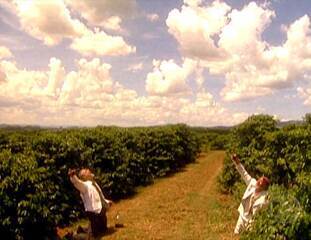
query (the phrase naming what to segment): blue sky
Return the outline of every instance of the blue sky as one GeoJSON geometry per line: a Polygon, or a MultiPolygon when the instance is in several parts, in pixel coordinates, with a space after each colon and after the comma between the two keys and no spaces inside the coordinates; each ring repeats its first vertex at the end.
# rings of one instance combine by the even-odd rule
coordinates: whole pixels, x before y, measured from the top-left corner
{"type": "Polygon", "coordinates": [[[311,2],[307,0],[259,0],[255,1],[239,0],[186,0],[182,1],[172,0],[117,0],[113,1],[105,0],[7,0],[0,2],[0,123],[19,124],[36,124],[48,126],[78,125],[82,126],[113,125],[129,126],[162,124],[182,122],[192,125],[209,126],[237,124],[253,114],[270,114],[281,120],[301,119],[305,114],[311,112],[311,2]]]}

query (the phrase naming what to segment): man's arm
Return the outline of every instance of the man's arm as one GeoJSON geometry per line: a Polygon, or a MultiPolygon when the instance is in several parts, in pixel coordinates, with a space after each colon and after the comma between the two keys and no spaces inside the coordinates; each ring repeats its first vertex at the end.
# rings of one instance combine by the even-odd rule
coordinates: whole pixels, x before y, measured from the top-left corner
{"type": "Polygon", "coordinates": [[[233,154],[231,157],[232,160],[236,168],[240,174],[242,178],[247,185],[250,183],[252,178],[248,173],[240,162],[240,160],[236,154],[233,154]]]}
{"type": "Polygon", "coordinates": [[[83,181],[82,181],[78,178],[76,174],[76,170],[72,169],[69,169],[68,174],[68,175],[70,179],[70,180],[76,189],[80,191],[82,193],[86,191],[87,189],[87,188],[83,181]]]}

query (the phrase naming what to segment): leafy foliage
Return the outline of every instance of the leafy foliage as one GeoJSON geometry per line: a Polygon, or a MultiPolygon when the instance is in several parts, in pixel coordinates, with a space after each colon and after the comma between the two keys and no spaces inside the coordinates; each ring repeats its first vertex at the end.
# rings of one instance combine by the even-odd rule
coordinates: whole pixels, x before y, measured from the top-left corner
{"type": "Polygon", "coordinates": [[[230,128],[212,128],[196,127],[192,128],[192,129],[197,135],[201,143],[201,146],[203,151],[214,150],[222,150],[226,149],[226,145],[228,144],[228,136],[230,133],[230,128]]]}
{"type": "Polygon", "coordinates": [[[228,146],[228,155],[226,159],[223,171],[219,179],[221,190],[228,192],[234,192],[240,190],[239,183],[240,179],[229,157],[230,154],[234,152],[238,154],[244,166],[252,176],[257,178],[263,175],[267,175],[276,186],[270,190],[271,203],[268,209],[259,214],[256,222],[251,230],[243,235],[243,239],[310,239],[311,229],[311,164],[311,129],[308,124],[308,116],[304,125],[293,125],[278,129],[275,122],[271,116],[263,115],[253,116],[232,130],[232,134],[228,146]]]}
{"type": "Polygon", "coordinates": [[[241,240],[253,239],[264,240],[273,240],[277,239],[281,240],[285,239],[298,240],[306,240],[311,239],[311,233],[310,229],[311,219],[309,214],[299,202],[294,191],[288,190],[284,187],[275,185],[270,190],[270,203],[267,208],[262,210],[261,214],[256,215],[254,224],[251,229],[252,230],[246,232],[242,235],[241,240]]]}
{"type": "Polygon", "coordinates": [[[186,164],[194,161],[200,148],[198,139],[191,129],[185,125],[180,125],[146,128],[131,128],[103,127],[79,129],[18,131],[0,132],[0,163],[0,234],[3,239],[43,239],[45,235],[50,238],[54,235],[56,226],[67,224],[81,215],[83,211],[78,192],[74,189],[68,179],[67,172],[69,168],[89,167],[95,170],[98,181],[107,195],[113,199],[119,199],[135,192],[135,186],[152,183],[154,178],[164,176],[181,168],[186,164]]]}

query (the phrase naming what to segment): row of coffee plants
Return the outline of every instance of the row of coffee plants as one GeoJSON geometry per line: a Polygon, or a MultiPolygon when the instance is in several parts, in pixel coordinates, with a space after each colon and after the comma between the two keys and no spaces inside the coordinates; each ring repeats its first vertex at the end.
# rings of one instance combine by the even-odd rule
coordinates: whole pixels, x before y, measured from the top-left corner
{"type": "Polygon", "coordinates": [[[192,130],[196,133],[199,138],[201,143],[202,151],[217,150],[222,150],[226,149],[226,145],[228,144],[228,135],[229,137],[231,127],[216,127],[212,128],[200,127],[192,127],[192,130]]]}
{"type": "Polygon", "coordinates": [[[247,231],[240,237],[245,240],[256,239],[287,239],[296,240],[311,239],[311,120],[310,115],[306,114],[304,123],[299,125],[289,125],[282,128],[277,128],[277,123],[272,116],[264,115],[253,116],[249,118],[244,122],[233,129],[230,138],[223,172],[219,179],[221,189],[226,192],[237,193],[237,200],[246,187],[241,183],[239,175],[235,169],[230,159],[230,154],[237,153],[241,159],[244,166],[253,177],[257,178],[263,175],[267,176],[271,179],[272,185],[269,191],[270,197],[270,204],[256,216],[256,220],[249,231],[247,231]]]}
{"type": "Polygon", "coordinates": [[[107,195],[114,200],[122,198],[134,193],[136,186],[152,183],[154,178],[164,176],[181,168],[186,164],[194,161],[199,151],[200,147],[198,139],[192,130],[185,125],[174,125],[170,126],[143,128],[130,128],[102,127],[77,129],[39,130],[0,131],[0,234],[2,239],[50,239],[55,235],[55,227],[65,225],[76,219],[83,213],[82,204],[78,193],[73,187],[68,179],[67,172],[69,168],[89,167],[94,169],[97,180],[107,195]]]}

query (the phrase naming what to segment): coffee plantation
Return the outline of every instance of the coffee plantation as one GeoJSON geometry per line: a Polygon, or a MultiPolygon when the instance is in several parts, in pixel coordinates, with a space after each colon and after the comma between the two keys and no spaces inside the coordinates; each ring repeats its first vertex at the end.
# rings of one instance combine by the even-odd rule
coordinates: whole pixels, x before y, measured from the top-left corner
{"type": "Polygon", "coordinates": [[[55,235],[55,227],[66,225],[80,217],[83,211],[80,198],[68,179],[67,172],[69,168],[89,167],[95,170],[97,180],[107,195],[114,200],[126,197],[134,193],[136,186],[152,183],[154,178],[161,177],[178,170],[186,164],[194,161],[200,149],[199,140],[191,129],[185,125],[176,125],[159,127],[139,128],[100,127],[92,128],[36,130],[1,130],[0,135],[0,228],[1,239],[53,239],[55,235]]]}

